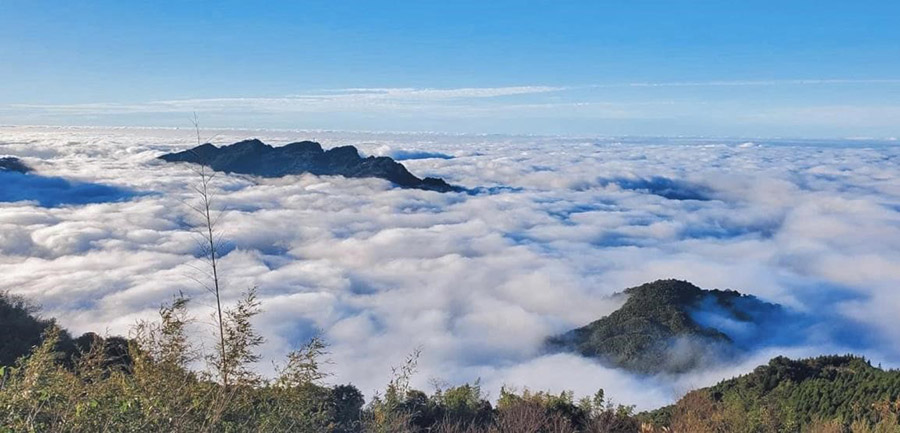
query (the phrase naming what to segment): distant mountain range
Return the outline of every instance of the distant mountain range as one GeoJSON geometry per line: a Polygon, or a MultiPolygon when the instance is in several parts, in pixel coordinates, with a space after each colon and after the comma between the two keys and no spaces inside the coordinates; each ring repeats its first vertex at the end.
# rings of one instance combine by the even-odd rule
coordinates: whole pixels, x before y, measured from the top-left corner
{"type": "Polygon", "coordinates": [[[452,186],[440,178],[427,177],[423,179],[413,175],[401,164],[388,157],[361,157],[355,146],[343,146],[324,150],[319,143],[310,141],[295,142],[279,147],[270,146],[257,139],[251,139],[220,147],[207,143],[186,151],[161,155],[160,159],[170,162],[188,162],[206,165],[216,171],[253,175],[265,177],[279,177],[287,175],[308,173],[316,175],[338,175],[351,178],[366,178],[371,177],[385,179],[400,187],[444,192],[461,191],[461,188],[452,186]]]}
{"type": "Polygon", "coordinates": [[[623,306],[614,312],[587,325],[548,339],[548,345],[551,350],[574,351],[588,357],[593,357],[617,367],[641,373],[682,372],[741,352],[745,348],[728,333],[737,326],[747,325],[743,328],[764,329],[767,321],[776,319],[783,311],[781,306],[762,301],[755,297],[728,290],[704,290],[688,282],[670,279],[657,281],[630,288],[617,295],[628,297],[623,306]]]}

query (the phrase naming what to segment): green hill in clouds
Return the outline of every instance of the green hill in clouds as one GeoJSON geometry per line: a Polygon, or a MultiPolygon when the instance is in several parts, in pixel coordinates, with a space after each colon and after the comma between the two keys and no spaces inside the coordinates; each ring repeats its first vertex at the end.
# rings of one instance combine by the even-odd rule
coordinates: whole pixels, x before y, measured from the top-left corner
{"type": "Polygon", "coordinates": [[[641,373],[680,372],[695,368],[711,360],[729,356],[743,350],[726,331],[742,326],[755,327],[773,315],[782,311],[781,307],[732,290],[705,290],[685,281],[670,279],[656,281],[627,289],[616,296],[627,296],[625,304],[616,311],[585,326],[551,338],[547,345],[554,350],[571,350],[588,357],[597,358],[614,366],[641,373]],[[702,324],[699,317],[706,319],[702,324]]]}

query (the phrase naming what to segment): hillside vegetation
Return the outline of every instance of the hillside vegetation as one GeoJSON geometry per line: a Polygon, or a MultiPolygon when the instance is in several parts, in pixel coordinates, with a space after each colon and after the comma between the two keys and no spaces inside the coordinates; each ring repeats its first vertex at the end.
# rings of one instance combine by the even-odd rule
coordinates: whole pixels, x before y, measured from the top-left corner
{"type": "MultiPolygon", "coordinates": [[[[132,340],[94,337],[92,345],[71,344],[72,350],[63,350],[62,342],[69,337],[52,321],[35,319],[19,300],[0,295],[0,305],[17,314],[2,316],[4,329],[17,328],[20,322],[43,332],[36,345],[12,365],[0,366],[0,432],[350,432],[485,432],[554,431],[636,432],[640,425],[627,406],[615,406],[604,400],[602,390],[591,399],[576,401],[571,393],[553,394],[538,392],[504,390],[495,405],[488,401],[478,382],[427,393],[409,388],[409,380],[415,372],[418,353],[406,357],[385,389],[366,403],[361,392],[352,385],[328,385],[321,366],[327,355],[325,343],[315,338],[288,356],[274,379],[257,376],[250,367],[258,358],[253,350],[263,341],[249,325],[249,319],[259,311],[251,291],[243,301],[225,313],[230,386],[217,381],[217,370],[188,369],[205,355],[193,345],[185,329],[191,318],[186,316],[187,299],[177,298],[160,308],[160,321],[136,324],[132,340]],[[127,346],[123,354],[110,341],[122,341],[127,346]]],[[[28,342],[7,347],[7,358],[15,357],[28,342]]]]}
{"type": "MultiPolygon", "coordinates": [[[[136,324],[131,340],[84,335],[64,349],[64,332],[51,321],[35,319],[20,300],[0,295],[0,311],[16,311],[2,316],[1,329],[23,329],[17,321],[43,330],[42,338],[13,364],[0,368],[0,432],[314,432],[579,433],[832,432],[839,433],[900,432],[900,372],[876,368],[859,356],[831,356],[795,361],[780,357],[746,375],[691,392],[672,406],[636,415],[630,407],[612,404],[601,389],[591,398],[576,399],[573,394],[502,390],[496,401],[490,401],[477,382],[426,393],[408,386],[416,368],[417,352],[402,361],[384,390],[366,402],[361,392],[352,385],[329,385],[322,367],[328,348],[317,338],[289,355],[275,378],[267,379],[252,373],[253,349],[261,341],[251,328],[240,327],[256,312],[252,300],[228,311],[228,353],[239,354],[232,365],[233,381],[228,387],[216,380],[215,372],[187,368],[203,357],[186,333],[186,299],[179,298],[161,307],[159,321],[136,324]]],[[[4,346],[4,350],[21,350],[25,343],[4,346]]]]}

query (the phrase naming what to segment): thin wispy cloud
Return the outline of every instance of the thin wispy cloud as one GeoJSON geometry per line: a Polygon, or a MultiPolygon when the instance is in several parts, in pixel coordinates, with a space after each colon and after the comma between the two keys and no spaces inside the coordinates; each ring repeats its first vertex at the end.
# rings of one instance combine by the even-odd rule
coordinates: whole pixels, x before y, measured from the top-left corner
{"type": "MultiPolygon", "coordinates": [[[[359,88],[323,89],[314,92],[288,95],[281,97],[236,97],[173,99],[134,103],[32,104],[9,104],[11,109],[94,114],[113,113],[176,112],[198,110],[316,111],[333,110],[422,108],[419,104],[438,102],[444,103],[472,101],[476,102],[508,96],[530,96],[538,98],[565,91],[611,88],[715,87],[772,86],[883,85],[900,84],[900,79],[797,79],[789,80],[695,81],[673,82],[640,82],[597,84],[581,86],[547,86],[543,85],[496,87],[434,88],[359,88]]],[[[528,104],[514,103],[500,104],[492,109],[523,107],[555,109],[560,107],[560,102],[534,103],[528,104]]],[[[585,95],[569,95],[576,100],[565,103],[570,106],[585,106],[604,102],[584,100],[585,95]]],[[[440,106],[433,106],[432,109],[439,110],[440,106]]]]}
{"type": "MultiPolygon", "coordinates": [[[[81,119],[93,125],[100,119],[140,119],[151,124],[166,124],[186,113],[198,112],[212,118],[226,119],[222,126],[242,126],[246,123],[228,124],[252,116],[272,122],[269,126],[379,130],[420,130],[422,124],[433,125],[428,130],[451,132],[470,129],[472,124],[489,125],[491,130],[481,132],[504,132],[494,120],[509,119],[519,129],[505,132],[548,133],[539,129],[540,122],[529,122],[523,127],[524,119],[544,119],[543,124],[556,128],[582,123],[593,133],[644,134],[647,120],[688,129],[687,134],[709,134],[709,125],[720,125],[718,129],[738,128],[742,135],[749,128],[769,131],[764,135],[804,136],[811,130],[818,136],[895,136],[900,106],[888,100],[881,101],[876,97],[856,102],[835,96],[847,87],[887,95],[894,88],[900,89],[900,79],[822,79],[710,81],[632,82],[569,86],[530,85],[526,86],[439,88],[353,88],[325,89],[274,97],[232,97],[165,99],[142,102],[108,102],[65,104],[13,104],[0,107],[5,117],[26,119],[25,123],[52,124],[55,119],[81,119]],[[731,100],[728,93],[715,90],[732,87],[784,87],[777,99],[756,101],[731,100]],[[791,97],[792,91],[800,93],[812,89],[833,103],[806,104],[791,97]],[[605,131],[603,127],[627,125],[623,121],[634,121],[634,130],[605,131]],[[154,118],[166,119],[165,123],[149,123],[154,118]],[[662,89],[684,89],[677,93],[662,89]],[[700,130],[689,125],[705,125],[700,130]],[[298,119],[308,122],[297,126],[298,119]]],[[[585,133],[566,128],[562,133],[585,133]]],[[[670,134],[686,134],[680,129],[670,134]]]]}
{"type": "Polygon", "coordinates": [[[75,104],[14,104],[9,106],[17,109],[93,113],[91,114],[124,112],[164,112],[192,110],[227,110],[231,109],[287,111],[342,110],[351,109],[374,108],[387,109],[432,102],[444,102],[456,100],[481,100],[507,96],[530,95],[562,91],[567,87],[538,86],[517,86],[511,87],[438,89],[424,88],[353,88],[326,90],[303,94],[288,95],[281,97],[234,97],[179,99],[152,101],[144,103],[97,103],[75,104]]]}
{"type": "Polygon", "coordinates": [[[655,82],[637,82],[614,84],[600,84],[588,86],[594,88],[635,87],[732,87],[755,86],[785,86],[808,85],[869,85],[900,84],[900,79],[795,79],[793,80],[729,80],[695,81],[655,82]]]}
{"type": "MultiPolygon", "coordinates": [[[[534,85],[536,86],[520,86],[479,88],[475,87],[449,89],[427,88],[351,88],[332,90],[320,90],[322,96],[329,95],[333,96],[340,95],[346,95],[356,97],[385,98],[441,100],[448,99],[489,98],[503,96],[533,94],[555,92],[570,89],[568,87],[534,85]]],[[[298,95],[298,97],[308,97],[311,95],[298,95]]]]}

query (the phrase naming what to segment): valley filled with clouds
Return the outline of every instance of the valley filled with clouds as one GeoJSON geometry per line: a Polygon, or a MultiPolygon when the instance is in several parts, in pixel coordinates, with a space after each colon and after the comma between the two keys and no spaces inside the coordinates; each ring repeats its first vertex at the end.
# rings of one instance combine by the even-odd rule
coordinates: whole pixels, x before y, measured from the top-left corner
{"type": "MultiPolygon", "coordinates": [[[[234,302],[247,287],[258,287],[263,309],[257,323],[267,341],[259,368],[267,373],[282,356],[319,332],[330,345],[332,383],[352,382],[367,394],[384,386],[406,353],[423,350],[413,385],[427,389],[432,382],[456,384],[479,379],[494,398],[502,385],[590,394],[602,387],[618,402],[646,409],[669,403],[687,390],[746,372],[775,355],[802,356],[853,351],[887,366],[899,367],[900,255],[900,144],[862,140],[742,140],[667,138],[563,138],[522,136],[358,133],[321,131],[211,130],[201,132],[219,146],[255,136],[272,145],[314,139],[328,148],[352,143],[366,155],[395,156],[416,176],[437,176],[468,191],[448,193],[396,188],[384,180],[301,175],[272,179],[217,174],[214,182],[226,254],[221,261],[227,302],[234,302]],[[681,278],[705,288],[733,289],[786,306],[806,319],[774,328],[771,338],[736,363],[714,363],[698,373],[638,377],[572,354],[545,353],[545,338],[586,324],[614,311],[623,301],[609,296],[625,288],[662,278],[681,278]]],[[[0,154],[18,157],[36,171],[0,185],[0,290],[30,298],[75,334],[88,331],[125,335],[137,320],[154,318],[159,305],[181,291],[190,296],[198,334],[211,334],[212,297],[198,281],[204,278],[191,204],[196,174],[187,165],[163,163],[155,157],[197,145],[191,129],[1,127],[0,154]]]]}

